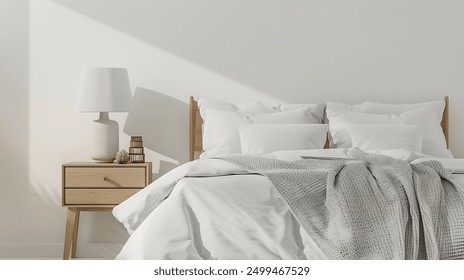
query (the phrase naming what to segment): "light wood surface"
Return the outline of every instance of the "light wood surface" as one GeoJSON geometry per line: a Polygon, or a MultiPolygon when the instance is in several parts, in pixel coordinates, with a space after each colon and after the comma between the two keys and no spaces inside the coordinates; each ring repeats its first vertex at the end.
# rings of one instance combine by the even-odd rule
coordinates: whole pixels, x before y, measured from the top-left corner
{"type": "Polygon", "coordinates": [[[80,212],[85,211],[111,211],[113,207],[67,207],[67,216],[66,225],[64,246],[63,259],[66,260],[70,258],[75,258],[76,254],[77,241],[79,220],[80,218],[80,212]]]}
{"type": "Polygon", "coordinates": [[[69,163],[63,164],[62,171],[62,205],[65,206],[69,205],[74,207],[86,205],[116,205],[150,183],[152,180],[152,162],[131,164],[111,164],[89,163],[69,163]],[[98,202],[98,198],[104,199],[98,202]],[[98,197],[92,198],[94,195],[98,197]]]}
{"type": "Polygon", "coordinates": [[[65,176],[66,180],[65,185],[66,188],[112,188],[116,187],[135,188],[141,188],[146,185],[145,168],[141,167],[68,167],[64,169],[66,173],[65,176]]]}
{"type": "Polygon", "coordinates": [[[62,205],[67,208],[67,216],[64,246],[63,259],[75,258],[80,215],[80,211],[110,211],[117,205],[137,192],[152,182],[152,162],[145,163],[129,164],[97,163],[71,163],[63,164],[62,169],[62,205]]]}
{"type": "Polygon", "coordinates": [[[195,157],[195,152],[203,152],[202,135],[202,128],[203,122],[196,100],[191,95],[190,100],[190,110],[189,114],[190,118],[189,127],[189,158],[191,162],[195,157]]]}
{"type": "Polygon", "coordinates": [[[446,140],[447,148],[449,148],[449,97],[447,96],[444,97],[445,105],[445,106],[442,118],[441,125],[446,140]]]}
{"type": "MultiPolygon", "coordinates": [[[[203,123],[198,106],[197,102],[191,95],[189,102],[190,102],[189,117],[189,157],[190,161],[195,160],[195,153],[199,153],[203,152],[202,139],[202,127],[203,123]]],[[[442,128],[446,141],[448,149],[449,147],[449,97],[445,95],[444,99],[445,103],[445,107],[441,123],[442,128]]],[[[327,142],[324,148],[328,148],[327,142]]]]}
{"type": "Polygon", "coordinates": [[[66,205],[117,205],[119,204],[140,190],[141,189],[128,189],[123,188],[119,189],[65,189],[65,201],[66,205]]]}

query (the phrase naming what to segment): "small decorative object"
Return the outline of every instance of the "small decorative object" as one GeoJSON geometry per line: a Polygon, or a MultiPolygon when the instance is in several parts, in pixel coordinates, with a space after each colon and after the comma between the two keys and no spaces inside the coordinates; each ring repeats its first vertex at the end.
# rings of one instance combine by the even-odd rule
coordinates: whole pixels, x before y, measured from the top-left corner
{"type": "Polygon", "coordinates": [[[133,163],[143,163],[145,162],[145,158],[143,145],[142,136],[132,136],[131,138],[129,150],[130,161],[133,163]]]}
{"type": "Polygon", "coordinates": [[[125,150],[124,149],[119,151],[116,154],[116,158],[114,162],[120,164],[125,164],[129,162],[130,161],[130,157],[129,153],[125,150]]]}

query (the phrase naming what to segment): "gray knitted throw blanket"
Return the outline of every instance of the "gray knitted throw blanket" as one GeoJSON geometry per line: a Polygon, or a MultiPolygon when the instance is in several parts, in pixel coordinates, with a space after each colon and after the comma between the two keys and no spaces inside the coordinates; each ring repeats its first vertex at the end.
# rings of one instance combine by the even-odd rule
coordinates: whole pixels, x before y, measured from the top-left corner
{"type": "Polygon", "coordinates": [[[431,161],[413,164],[386,156],[365,153],[358,149],[353,149],[349,155],[351,159],[308,158],[290,162],[250,155],[231,155],[222,158],[252,173],[262,174],[270,180],[281,195],[300,224],[330,259],[464,259],[464,193],[451,182],[448,173],[438,161],[431,161]]]}

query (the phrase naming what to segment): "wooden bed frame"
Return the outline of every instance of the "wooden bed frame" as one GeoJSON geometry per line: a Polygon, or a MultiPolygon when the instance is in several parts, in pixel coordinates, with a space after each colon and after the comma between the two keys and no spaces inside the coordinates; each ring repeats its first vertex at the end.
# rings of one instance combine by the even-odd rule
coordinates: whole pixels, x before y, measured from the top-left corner
{"type": "MultiPolygon", "coordinates": [[[[202,127],[203,123],[196,100],[191,95],[190,100],[189,125],[189,160],[191,161],[195,159],[195,152],[203,152],[202,139],[202,127]]],[[[445,103],[445,107],[443,113],[441,124],[446,141],[447,146],[449,149],[449,97],[445,95],[444,99],[445,103]]]]}

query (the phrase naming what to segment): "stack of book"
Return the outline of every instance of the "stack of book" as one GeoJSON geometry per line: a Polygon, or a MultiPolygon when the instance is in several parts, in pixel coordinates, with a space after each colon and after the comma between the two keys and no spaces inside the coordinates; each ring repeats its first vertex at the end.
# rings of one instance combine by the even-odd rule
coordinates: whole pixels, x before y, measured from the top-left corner
{"type": "Polygon", "coordinates": [[[143,163],[145,162],[145,158],[143,145],[142,136],[131,136],[131,138],[129,150],[130,161],[133,163],[143,163]]]}

